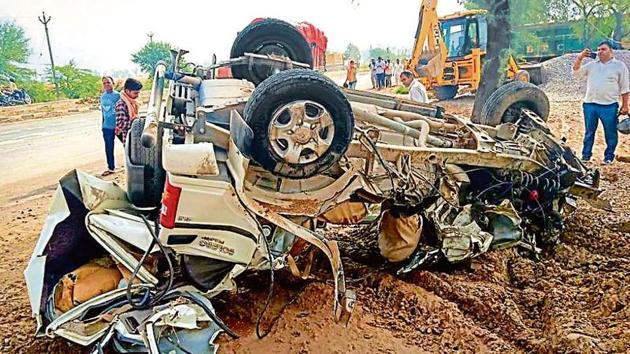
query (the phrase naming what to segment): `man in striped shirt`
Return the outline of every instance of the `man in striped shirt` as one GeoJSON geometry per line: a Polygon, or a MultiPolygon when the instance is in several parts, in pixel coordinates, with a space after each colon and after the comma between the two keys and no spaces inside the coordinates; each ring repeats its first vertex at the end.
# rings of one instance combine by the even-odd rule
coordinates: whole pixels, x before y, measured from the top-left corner
{"type": "Polygon", "coordinates": [[[137,79],[129,78],[125,82],[123,91],[120,95],[120,99],[115,106],[116,116],[116,123],[115,134],[124,144],[126,141],[127,134],[131,127],[132,121],[138,117],[139,106],[137,101],[136,101],[143,86],[137,79]]]}

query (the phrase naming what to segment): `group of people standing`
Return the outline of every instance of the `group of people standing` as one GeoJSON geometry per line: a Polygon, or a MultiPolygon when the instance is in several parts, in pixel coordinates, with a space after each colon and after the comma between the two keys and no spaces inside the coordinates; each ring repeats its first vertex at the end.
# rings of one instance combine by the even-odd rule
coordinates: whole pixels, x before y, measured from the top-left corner
{"type": "Polygon", "coordinates": [[[106,176],[115,172],[114,150],[115,138],[118,138],[124,145],[127,134],[131,127],[131,122],[138,117],[139,109],[139,105],[137,99],[143,86],[141,82],[133,78],[129,78],[125,81],[122,92],[117,92],[114,88],[114,79],[110,76],[102,77],[103,92],[100,98],[100,103],[102,115],[102,132],[105,145],[105,149],[107,164],[107,169],[101,175],[106,176]]]}
{"type": "Polygon", "coordinates": [[[399,85],[399,77],[404,69],[404,65],[400,61],[400,59],[396,59],[396,63],[392,63],[390,59],[385,60],[380,57],[376,59],[371,59],[369,66],[371,76],[372,88],[379,90],[383,88],[392,87],[392,77],[394,80],[394,84],[399,85]]]}
{"type": "MultiPolygon", "coordinates": [[[[400,76],[405,69],[405,65],[397,58],[394,63],[391,59],[384,60],[381,56],[376,59],[371,59],[369,66],[372,88],[378,90],[401,84],[400,76]]],[[[356,89],[358,65],[354,60],[350,60],[348,65],[346,78],[344,86],[352,89],[356,89]]]]}
{"type": "MultiPolygon", "coordinates": [[[[372,84],[372,88],[378,90],[396,85],[402,84],[409,89],[409,98],[415,101],[424,103],[428,102],[428,97],[426,89],[422,83],[417,79],[415,79],[412,72],[405,69],[405,64],[401,63],[401,59],[396,59],[394,64],[390,59],[384,61],[381,56],[376,59],[371,59],[369,66],[372,84]]],[[[352,89],[356,89],[358,66],[354,60],[350,60],[347,69],[346,80],[344,86],[352,89]]]]}

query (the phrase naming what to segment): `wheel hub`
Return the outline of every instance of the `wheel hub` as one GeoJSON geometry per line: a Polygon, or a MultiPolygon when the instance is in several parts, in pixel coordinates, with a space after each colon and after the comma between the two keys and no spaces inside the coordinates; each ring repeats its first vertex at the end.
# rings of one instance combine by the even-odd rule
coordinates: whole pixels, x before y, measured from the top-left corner
{"type": "Polygon", "coordinates": [[[310,141],[312,137],[312,132],[311,130],[303,126],[297,129],[296,129],[293,135],[294,140],[295,142],[303,145],[310,141]]]}
{"type": "Polygon", "coordinates": [[[272,152],[290,164],[305,164],[310,163],[318,159],[330,148],[334,135],[334,125],[332,117],[326,108],[314,101],[302,100],[288,103],[276,110],[269,125],[269,132],[270,144],[272,152]]]}

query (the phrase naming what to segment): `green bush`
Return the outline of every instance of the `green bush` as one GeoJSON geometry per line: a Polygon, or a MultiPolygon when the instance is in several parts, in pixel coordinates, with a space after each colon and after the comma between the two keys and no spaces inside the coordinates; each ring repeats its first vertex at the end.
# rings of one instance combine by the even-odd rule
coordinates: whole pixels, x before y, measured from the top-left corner
{"type": "Polygon", "coordinates": [[[18,87],[23,89],[27,92],[34,102],[47,102],[56,100],[56,96],[54,86],[50,84],[38,81],[26,81],[22,82],[17,82],[18,87]]]}
{"type": "Polygon", "coordinates": [[[60,91],[62,92],[65,97],[73,99],[96,97],[100,95],[102,87],[101,78],[90,71],[86,69],[79,69],[74,62],[71,60],[69,64],[57,68],[57,79],[60,91]]]}
{"type": "Polygon", "coordinates": [[[394,89],[394,93],[399,94],[408,94],[409,92],[409,88],[406,87],[401,85],[402,86],[398,86],[394,89]]]}

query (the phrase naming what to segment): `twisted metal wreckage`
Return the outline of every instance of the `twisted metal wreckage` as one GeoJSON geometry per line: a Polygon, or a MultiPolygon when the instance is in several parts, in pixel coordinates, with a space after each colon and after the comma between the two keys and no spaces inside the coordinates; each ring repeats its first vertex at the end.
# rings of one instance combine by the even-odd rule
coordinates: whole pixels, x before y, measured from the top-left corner
{"type": "MultiPolygon", "coordinates": [[[[57,336],[101,351],[109,342],[117,352],[215,352],[213,341],[221,331],[235,335],[216,315],[209,299],[221,292],[236,288],[235,279],[242,272],[296,267],[308,244],[318,248],[330,262],[334,284],[334,314],[337,321],[348,321],[357,297],[346,285],[338,244],[317,232],[323,224],[357,224],[368,218],[379,217],[378,245],[382,255],[391,262],[400,262],[400,274],[442,259],[455,264],[493,249],[518,245],[538,253],[537,243],[556,242],[565,215],[574,209],[577,196],[592,201],[599,195],[599,172],[586,168],[562,142],[554,138],[541,117],[525,104],[505,110],[495,126],[477,124],[436,107],[381,95],[350,90],[342,91],[332,81],[284,57],[249,52],[231,61],[184,73],[160,63],[156,71],[146,119],[134,120],[126,148],[127,190],[76,170],[61,178],[50,212],[25,274],[38,335],[57,336]],[[248,80],[214,78],[216,68],[230,64],[240,66],[244,74],[266,70],[272,75],[256,87],[248,80]],[[162,97],[166,81],[169,85],[165,101],[162,97]]],[[[178,63],[183,52],[174,53],[173,63],[178,63]]]]}

